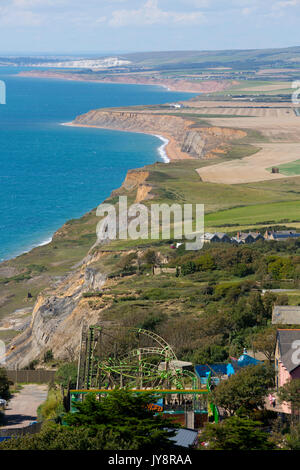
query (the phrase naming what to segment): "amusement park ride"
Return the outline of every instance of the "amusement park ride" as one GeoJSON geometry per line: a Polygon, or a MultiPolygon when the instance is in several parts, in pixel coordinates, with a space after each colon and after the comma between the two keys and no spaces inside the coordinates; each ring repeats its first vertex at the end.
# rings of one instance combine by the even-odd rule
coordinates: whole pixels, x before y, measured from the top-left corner
{"type": "Polygon", "coordinates": [[[78,368],[77,389],[70,391],[72,401],[81,399],[88,393],[95,393],[99,396],[105,396],[116,388],[125,388],[135,393],[142,393],[146,391],[152,391],[161,396],[159,409],[165,413],[182,414],[187,415],[187,411],[193,414],[193,423],[188,427],[194,427],[194,413],[202,414],[202,422],[205,414],[210,413],[210,407],[207,403],[207,394],[210,387],[198,388],[199,382],[194,370],[190,370],[179,362],[172,347],[160,336],[152,331],[146,330],[141,328],[104,326],[99,324],[82,330],[78,368]]]}
{"type": "Polygon", "coordinates": [[[92,326],[87,333],[83,332],[81,344],[81,350],[78,371],[78,388],[94,389],[124,387],[131,389],[151,389],[174,388],[182,390],[186,388],[196,389],[197,379],[195,372],[176,367],[178,361],[175,353],[172,348],[162,337],[151,331],[139,328],[127,328],[118,336],[127,344],[136,344],[135,348],[129,348],[124,353],[117,351],[117,345],[118,337],[112,335],[101,326],[92,326]],[[108,337],[113,343],[110,356],[107,355],[109,347],[107,341],[108,337]]]}

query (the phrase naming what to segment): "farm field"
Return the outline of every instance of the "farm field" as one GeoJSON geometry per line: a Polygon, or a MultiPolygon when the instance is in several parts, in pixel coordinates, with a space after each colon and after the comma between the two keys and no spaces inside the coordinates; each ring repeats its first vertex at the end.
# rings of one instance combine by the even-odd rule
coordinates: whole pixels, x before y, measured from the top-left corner
{"type": "MultiPolygon", "coordinates": [[[[291,176],[300,175],[300,159],[297,160],[286,164],[283,164],[278,166],[280,174],[286,175],[287,176],[291,176]]],[[[272,168],[271,168],[266,169],[271,172],[272,168]]]]}
{"type": "Polygon", "coordinates": [[[269,168],[295,160],[300,157],[300,149],[298,143],[287,143],[277,144],[274,143],[270,144],[261,144],[261,150],[255,154],[242,159],[225,162],[207,167],[199,169],[197,171],[202,181],[218,183],[233,184],[245,183],[259,181],[280,179],[284,176],[293,176],[298,173],[293,172],[274,174],[269,171],[269,168]]]}
{"type": "Polygon", "coordinates": [[[208,227],[212,227],[216,228],[221,227],[225,228],[231,225],[241,226],[250,226],[258,223],[266,225],[279,223],[300,222],[300,200],[293,201],[290,201],[265,204],[260,204],[234,208],[213,213],[207,214],[205,218],[205,225],[208,227]]]}

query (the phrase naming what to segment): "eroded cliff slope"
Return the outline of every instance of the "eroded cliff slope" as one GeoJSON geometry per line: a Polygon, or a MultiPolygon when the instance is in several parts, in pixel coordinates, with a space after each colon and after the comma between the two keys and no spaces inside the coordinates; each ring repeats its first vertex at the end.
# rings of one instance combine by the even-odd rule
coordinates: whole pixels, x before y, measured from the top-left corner
{"type": "Polygon", "coordinates": [[[121,130],[129,132],[139,132],[165,136],[169,141],[167,148],[167,152],[170,159],[174,160],[186,158],[204,158],[211,152],[216,150],[226,142],[246,136],[245,131],[227,128],[203,126],[191,119],[184,118],[179,115],[162,114],[138,111],[134,112],[116,110],[93,110],[83,115],[79,116],[73,121],[73,125],[104,128],[108,129],[121,130]]]}

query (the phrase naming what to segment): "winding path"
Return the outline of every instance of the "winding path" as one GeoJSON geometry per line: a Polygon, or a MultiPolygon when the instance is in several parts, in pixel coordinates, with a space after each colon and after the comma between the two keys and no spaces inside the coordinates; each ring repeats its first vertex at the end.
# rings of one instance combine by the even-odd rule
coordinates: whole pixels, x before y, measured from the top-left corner
{"type": "Polygon", "coordinates": [[[6,420],[5,425],[0,429],[21,428],[27,426],[33,421],[37,420],[37,408],[46,400],[48,391],[48,386],[46,385],[29,384],[23,386],[19,393],[15,394],[11,400],[9,401],[7,409],[5,411],[5,416],[6,420]]]}

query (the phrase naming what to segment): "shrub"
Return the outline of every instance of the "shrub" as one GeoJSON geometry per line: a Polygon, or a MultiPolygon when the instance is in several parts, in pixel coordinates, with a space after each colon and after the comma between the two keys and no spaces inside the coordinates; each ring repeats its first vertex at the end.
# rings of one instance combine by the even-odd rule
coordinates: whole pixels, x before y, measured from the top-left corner
{"type": "Polygon", "coordinates": [[[62,413],[64,412],[63,399],[61,391],[50,387],[46,401],[38,408],[38,415],[42,420],[55,419],[62,413]]]}
{"type": "Polygon", "coordinates": [[[61,366],[58,369],[55,374],[55,381],[59,384],[64,388],[71,387],[69,388],[74,388],[76,387],[77,377],[77,367],[76,363],[66,363],[61,366]]]}
{"type": "Polygon", "coordinates": [[[50,350],[52,349],[48,350],[44,353],[44,357],[43,359],[45,363],[52,361],[54,358],[52,350],[50,350]]]}

